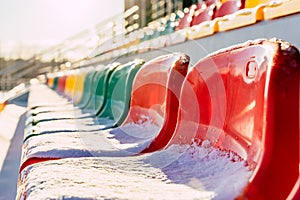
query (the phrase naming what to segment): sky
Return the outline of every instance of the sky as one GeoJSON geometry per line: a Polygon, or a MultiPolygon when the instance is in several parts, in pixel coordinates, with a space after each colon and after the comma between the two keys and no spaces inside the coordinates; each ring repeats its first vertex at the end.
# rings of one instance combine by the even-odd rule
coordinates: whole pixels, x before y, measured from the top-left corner
{"type": "Polygon", "coordinates": [[[0,56],[7,53],[10,47],[15,45],[20,47],[27,46],[45,46],[57,43],[85,29],[89,28],[98,23],[106,19],[121,13],[124,8],[124,0],[41,0],[0,0],[0,56]]]}

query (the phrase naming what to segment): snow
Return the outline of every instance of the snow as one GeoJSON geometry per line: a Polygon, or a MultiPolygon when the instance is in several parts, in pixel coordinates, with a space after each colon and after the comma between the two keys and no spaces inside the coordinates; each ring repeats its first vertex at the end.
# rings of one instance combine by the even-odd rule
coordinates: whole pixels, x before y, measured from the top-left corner
{"type": "Polygon", "coordinates": [[[22,91],[18,90],[19,86],[16,87],[5,94],[9,94],[5,98],[9,97],[9,102],[0,113],[0,199],[15,199],[16,196],[18,177],[19,176],[18,171],[20,166],[21,148],[24,128],[26,107],[27,103],[27,95],[26,90],[22,91]]]}
{"type": "Polygon", "coordinates": [[[22,180],[23,184],[18,190],[25,192],[28,200],[33,199],[232,199],[240,193],[246,185],[252,173],[245,164],[245,161],[241,161],[237,156],[217,149],[208,145],[204,146],[193,145],[183,145],[185,146],[174,145],[165,150],[159,151],[155,153],[147,154],[131,157],[111,157],[71,158],[44,162],[29,166],[23,172],[22,180]]]}
{"type": "MultiPolygon", "coordinates": [[[[244,160],[234,153],[223,151],[212,146],[209,141],[203,141],[199,144],[194,143],[190,145],[173,145],[163,150],[146,154],[138,154],[143,150],[148,147],[158,133],[160,128],[145,116],[145,120],[135,123],[128,123],[120,127],[99,131],[86,128],[99,126],[107,120],[95,122],[91,118],[67,120],[58,120],[47,122],[41,122],[36,131],[47,130],[54,130],[61,126],[72,130],[84,128],[88,131],[70,132],[50,132],[28,138],[23,147],[23,161],[31,157],[48,158],[64,158],[57,160],[51,160],[30,165],[21,172],[20,181],[18,192],[19,198],[26,193],[26,199],[158,199],[214,199],[221,200],[233,199],[240,194],[247,184],[253,172],[249,168],[244,160]]],[[[45,86],[37,85],[32,89],[30,97],[36,96],[29,100],[30,105],[53,105],[58,112],[65,108],[72,110],[72,104],[45,86]],[[48,91],[42,96],[38,95],[43,91],[48,91]]],[[[31,133],[33,127],[28,126],[27,133],[31,133]]],[[[39,108],[43,112],[48,108],[39,108]]]]}
{"type": "Polygon", "coordinates": [[[0,171],[5,160],[7,152],[10,146],[11,140],[12,139],[14,135],[19,122],[19,120],[20,116],[27,110],[24,107],[12,104],[8,104],[0,114],[0,128],[1,126],[0,133],[0,150],[1,148],[0,155],[0,171]]]}
{"type": "Polygon", "coordinates": [[[24,144],[24,159],[33,157],[50,158],[84,157],[97,156],[124,156],[133,155],[138,153],[145,149],[159,132],[159,128],[157,125],[147,122],[141,124],[129,123],[123,126],[107,130],[88,132],[62,132],[39,135],[29,138],[24,144]]]}
{"type": "Polygon", "coordinates": [[[72,104],[72,103],[62,96],[59,95],[56,91],[52,90],[44,84],[36,83],[37,84],[32,84],[30,87],[30,94],[28,100],[28,107],[41,106],[54,106],[52,105],[62,106],[62,107],[68,104],[72,104]]]}

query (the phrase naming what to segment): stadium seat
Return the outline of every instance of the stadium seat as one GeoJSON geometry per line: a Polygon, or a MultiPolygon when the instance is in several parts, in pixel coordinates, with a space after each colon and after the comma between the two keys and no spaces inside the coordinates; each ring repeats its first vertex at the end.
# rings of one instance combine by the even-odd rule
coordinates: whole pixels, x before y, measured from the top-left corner
{"type": "Polygon", "coordinates": [[[175,26],[175,31],[177,31],[185,28],[190,27],[192,19],[192,15],[189,9],[188,12],[183,13],[182,16],[183,14],[182,18],[180,18],[176,27],[175,26]]]}
{"type": "Polygon", "coordinates": [[[209,7],[208,7],[204,9],[201,8],[195,11],[191,24],[191,26],[194,26],[199,24],[203,22],[212,20],[213,10],[209,7]]]}
{"type": "Polygon", "coordinates": [[[64,92],[64,96],[69,99],[71,100],[73,95],[73,92],[75,87],[76,79],[76,75],[74,71],[73,69],[73,71],[69,71],[67,74],[66,83],[64,92]]]}
{"type": "Polygon", "coordinates": [[[280,17],[288,15],[295,13],[299,13],[300,11],[300,1],[298,0],[276,0],[278,1],[273,1],[268,4],[264,9],[264,17],[266,20],[280,17]]]}
{"type": "Polygon", "coordinates": [[[228,15],[225,16],[218,20],[218,31],[225,31],[238,28],[249,25],[254,24],[259,21],[264,20],[264,9],[266,5],[267,4],[260,4],[255,7],[251,8],[245,8],[238,11],[232,14],[228,15]]]}
{"type": "Polygon", "coordinates": [[[69,112],[55,112],[40,114],[29,123],[25,130],[25,141],[30,137],[46,133],[65,132],[72,132],[94,130],[98,130],[115,126],[123,121],[128,111],[129,99],[129,95],[131,91],[131,83],[136,72],[144,61],[136,60],[123,65],[110,65],[95,75],[93,82],[98,87],[92,87],[94,88],[86,105],[82,111],[79,108],[77,113],[74,109],[69,112]],[[120,90],[118,94],[115,93],[116,90],[120,90]],[[114,112],[110,110],[114,108],[114,112]],[[117,88],[125,87],[121,89],[117,88]]]}
{"type": "Polygon", "coordinates": [[[222,5],[218,8],[216,10],[214,13],[213,18],[216,18],[225,17],[223,16],[231,14],[239,10],[240,9],[242,4],[241,3],[239,0],[229,0],[225,2],[221,4],[222,5]]]}
{"type": "Polygon", "coordinates": [[[54,77],[53,82],[53,84],[51,88],[54,90],[56,90],[58,85],[59,76],[55,76],[57,77],[54,77]]]}
{"type": "MultiPolygon", "coordinates": [[[[79,76],[76,84],[74,90],[74,98],[78,98],[79,100],[71,99],[68,104],[64,104],[56,107],[52,106],[45,107],[40,107],[30,111],[29,113],[37,119],[31,121],[38,121],[39,119],[43,119],[50,118],[55,116],[59,116],[62,118],[63,113],[71,113],[73,117],[76,112],[74,112],[79,110],[81,111],[88,112],[92,109],[90,103],[95,96],[96,91],[97,87],[92,87],[93,85],[102,84],[102,82],[99,82],[98,79],[103,76],[103,77],[108,76],[106,73],[112,73],[108,70],[113,69],[119,65],[117,62],[113,64],[106,67],[102,65],[98,66],[85,74],[79,76]]],[[[100,105],[103,103],[99,101],[100,105]]],[[[31,103],[31,101],[28,102],[31,103]]],[[[32,95],[35,96],[37,95],[32,95]]]]}
{"type": "MultiPolygon", "coordinates": [[[[86,75],[92,70],[94,70],[94,68],[90,67],[88,67],[77,72],[79,73],[76,77],[76,82],[73,89],[72,90],[72,99],[69,98],[67,99],[55,92],[55,91],[48,88],[45,85],[41,84],[35,85],[31,85],[31,90],[29,97],[29,102],[27,116],[32,115],[34,116],[40,113],[48,112],[58,110],[64,110],[69,109],[66,107],[73,107],[73,106],[78,104],[81,100],[84,92],[85,92],[83,88],[86,75]],[[39,94],[43,93],[43,95],[39,94]]],[[[59,76],[56,74],[50,74],[51,79],[54,80],[54,77],[59,76]]],[[[49,85],[48,86],[51,88],[49,85]]]]}
{"type": "MultiPolygon", "coordinates": [[[[232,158],[231,163],[238,164],[240,160],[246,160],[246,164],[253,172],[245,189],[234,199],[297,199],[299,195],[299,90],[300,58],[299,51],[293,46],[286,42],[274,39],[270,40],[260,39],[224,49],[212,54],[201,60],[191,69],[181,85],[180,74],[185,75],[186,63],[181,63],[186,59],[176,62],[183,65],[172,65],[176,70],[168,71],[166,65],[148,66],[144,65],[137,75],[133,85],[131,106],[128,116],[122,127],[132,123],[141,126],[146,123],[157,124],[161,128],[167,125],[166,131],[175,124],[173,120],[177,120],[174,133],[161,132],[152,139],[148,149],[144,149],[144,153],[164,149],[152,154],[142,154],[126,158],[108,158],[104,156],[116,156],[116,154],[103,154],[106,149],[101,144],[102,151],[98,155],[94,152],[87,155],[87,149],[77,149],[79,143],[68,144],[69,140],[65,141],[67,137],[57,138],[57,142],[64,141],[63,146],[56,145],[50,142],[53,137],[47,137],[48,143],[43,146],[25,147],[26,160],[22,165],[20,171],[20,181],[18,196],[26,199],[27,195],[44,194],[54,197],[58,192],[54,189],[65,185],[67,191],[60,192],[56,198],[60,198],[63,193],[76,197],[82,195],[87,198],[96,198],[99,193],[89,196],[84,192],[102,189],[100,195],[111,197],[118,192],[123,192],[120,196],[126,194],[128,190],[123,191],[125,186],[121,187],[119,183],[124,181],[109,179],[99,182],[105,176],[88,176],[104,172],[110,175],[118,175],[124,177],[139,177],[138,182],[143,187],[148,184],[149,180],[156,180],[151,188],[158,184],[167,182],[158,194],[162,195],[167,191],[176,191],[173,186],[170,190],[167,185],[177,186],[182,185],[195,188],[204,187],[195,176],[190,177],[188,172],[193,170],[197,163],[203,159],[204,169],[209,171],[220,165],[205,165],[209,157],[205,156],[193,160],[187,164],[183,158],[194,158],[198,156],[197,150],[202,151],[194,145],[204,146],[211,145],[216,149],[225,152],[219,161],[232,158]],[[49,161],[60,158],[45,156],[61,153],[62,157],[67,154],[66,147],[72,147],[78,151],[72,157],[92,156],[101,155],[105,157],[62,159],[55,161],[49,161]],[[183,147],[175,158],[167,161],[163,160],[173,156],[175,144],[183,147]],[[66,187],[77,183],[81,194],[66,187]],[[183,149],[188,145],[196,150],[187,155],[183,149]],[[103,194],[103,190],[114,188],[111,193],[103,194]],[[88,181],[96,179],[92,184],[88,181]],[[173,179],[176,173],[178,179],[173,179]],[[48,160],[48,162],[36,163],[48,160]],[[136,168],[138,172],[134,174],[136,168]]],[[[203,177],[212,183],[217,184],[226,177],[222,173],[214,183],[211,176],[203,177]]],[[[217,185],[229,189],[237,179],[229,179],[228,185],[217,185]]],[[[229,199],[221,193],[217,197],[221,199],[229,199]]],[[[110,137],[119,137],[110,130],[110,137]]],[[[142,131],[136,135],[142,137],[142,131]]],[[[127,145],[125,141],[119,145],[127,145]]],[[[100,134],[105,135],[107,131],[100,134]]],[[[216,154],[216,150],[211,151],[216,154]]]]}
{"type": "Polygon", "coordinates": [[[204,37],[212,35],[217,31],[217,24],[215,20],[209,20],[211,21],[206,21],[192,27],[188,29],[187,30],[187,38],[190,40],[198,39],[204,37]]]}
{"type": "Polygon", "coordinates": [[[0,112],[4,110],[4,109],[7,104],[7,100],[3,100],[5,101],[0,102],[0,112]]]}
{"type": "MultiPolygon", "coordinates": [[[[104,146],[94,143],[94,147],[86,144],[82,144],[83,141],[89,142],[103,140],[102,142],[111,141],[104,136],[107,131],[116,139],[119,135],[114,135],[114,130],[122,130],[128,126],[139,126],[142,128],[148,124],[155,127],[146,138],[152,140],[151,137],[153,136],[166,134],[167,138],[171,136],[176,124],[176,119],[178,106],[178,102],[181,85],[187,71],[189,62],[189,58],[184,54],[177,53],[159,57],[148,62],[139,70],[133,83],[129,112],[125,120],[120,127],[105,131],[78,133],[45,134],[38,137],[33,137],[29,138],[24,142],[22,164],[20,171],[27,166],[37,162],[59,158],[88,156],[103,155],[112,155],[119,152],[130,155],[139,153],[142,149],[132,152],[115,148],[111,144],[110,149],[105,144],[104,146]],[[36,145],[41,141],[47,141],[46,145],[36,145]],[[70,139],[78,140],[75,142],[65,143],[70,139]],[[45,151],[39,148],[46,148],[50,151],[45,151]],[[65,140],[60,138],[66,137],[65,140]]],[[[167,141],[155,147],[162,147],[166,145],[167,141]]],[[[137,141],[142,139],[138,134],[135,138],[137,141]]],[[[124,143],[126,149],[131,145],[124,143]]],[[[117,99],[122,96],[117,95],[117,99]]]]}
{"type": "Polygon", "coordinates": [[[187,37],[187,29],[182,29],[180,30],[179,30],[167,35],[166,38],[166,46],[168,46],[178,44],[183,42],[186,41],[187,37]]]}
{"type": "Polygon", "coordinates": [[[207,140],[216,147],[234,153],[247,161],[248,165],[254,172],[247,186],[238,199],[286,199],[292,190],[299,176],[299,80],[300,58],[299,51],[289,43],[274,39],[269,41],[265,40],[259,40],[250,42],[221,51],[206,58],[197,63],[188,74],[182,88],[179,105],[180,105],[177,126],[173,137],[169,145],[176,144],[189,144],[195,142],[200,144],[207,140]]]}
{"type": "Polygon", "coordinates": [[[269,3],[273,0],[245,0],[245,8],[253,8],[260,5],[264,5],[269,3]]]}
{"type": "Polygon", "coordinates": [[[47,77],[47,81],[46,81],[48,86],[51,88],[53,87],[54,81],[54,76],[52,75],[48,75],[47,77]]]}
{"type": "Polygon", "coordinates": [[[213,6],[221,2],[218,0],[206,0],[205,3],[207,6],[213,6]]]}
{"type": "MultiPolygon", "coordinates": [[[[137,72],[138,72],[145,61],[137,59],[117,68],[112,74],[108,81],[107,88],[105,96],[105,103],[103,109],[99,110],[96,115],[97,119],[96,120],[97,124],[101,126],[101,129],[111,128],[122,124],[126,117],[128,113],[130,100],[130,96],[132,89],[132,85],[137,72]],[[108,123],[105,123],[107,119],[108,123]]],[[[97,110],[97,104],[100,99],[94,99],[95,110],[97,110]]]]}

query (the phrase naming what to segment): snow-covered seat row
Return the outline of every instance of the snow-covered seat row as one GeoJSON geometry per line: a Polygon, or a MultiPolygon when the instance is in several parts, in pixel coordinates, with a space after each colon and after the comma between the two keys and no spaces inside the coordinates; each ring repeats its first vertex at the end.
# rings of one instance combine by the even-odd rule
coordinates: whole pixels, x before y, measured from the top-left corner
{"type": "Polygon", "coordinates": [[[175,199],[193,198],[220,199],[275,199],[298,198],[299,176],[299,78],[300,58],[299,51],[289,43],[274,39],[251,41],[216,52],[199,61],[184,78],[187,63],[187,57],[170,62],[176,63],[168,73],[169,65],[165,65],[163,76],[159,77],[155,69],[144,65],[137,75],[133,86],[131,104],[126,126],[93,133],[68,134],[58,133],[33,137],[27,140],[24,149],[25,159],[21,168],[18,197],[27,199],[44,198],[72,198],[101,199],[110,198],[143,199],[153,198],[158,199],[170,198],[175,199]],[[150,92],[149,87],[156,89],[152,96],[150,92]],[[159,132],[156,125],[162,125],[159,132]]]}
{"type": "MultiPolygon", "coordinates": [[[[178,105],[178,96],[180,92],[181,84],[187,71],[189,59],[186,55],[177,53],[157,58],[146,63],[138,73],[134,81],[131,97],[130,109],[125,121],[123,114],[118,113],[120,109],[120,103],[116,102],[112,102],[106,101],[105,107],[109,106],[111,118],[121,118],[119,122],[123,122],[122,127],[131,126],[147,121],[154,123],[157,131],[151,134],[158,135],[159,128],[163,132],[169,131],[171,134],[175,128],[178,105]],[[113,103],[117,105],[111,107],[113,103]],[[172,118],[167,116],[176,116],[172,118]]],[[[44,132],[40,132],[39,134],[33,133],[29,136],[25,130],[25,137],[23,158],[24,162],[23,166],[41,159],[41,156],[30,154],[32,148],[49,147],[53,150],[56,148],[52,145],[35,145],[35,143],[39,143],[46,140],[48,144],[52,141],[56,140],[56,145],[57,149],[55,151],[59,151],[60,147],[66,148],[58,141],[65,141],[63,138],[71,140],[76,139],[80,144],[83,137],[90,141],[96,141],[103,137],[102,131],[98,135],[94,125],[92,130],[85,126],[82,131],[77,131],[77,126],[82,128],[81,124],[83,120],[87,121],[87,118],[83,119],[72,120],[75,129],[69,132],[65,120],[57,120],[42,122],[40,124],[46,124],[44,127],[44,132]],[[55,125],[59,126],[61,130],[56,129],[55,125]],[[81,135],[80,139],[75,135],[81,135]],[[67,127],[64,131],[62,127],[67,127]]],[[[91,154],[88,150],[89,146],[85,147],[79,144],[68,148],[77,147],[81,153],[70,151],[70,153],[59,153],[55,155],[44,155],[50,159],[64,157],[78,157],[97,154],[98,149],[94,149],[95,152],[91,154]]],[[[109,89],[112,92],[106,97],[115,96],[120,98],[124,98],[121,89],[113,87],[109,89]]],[[[104,120],[98,122],[98,129],[109,128],[106,124],[104,120]]],[[[125,87],[121,79],[115,79],[119,84],[119,86],[125,87]]],[[[131,87],[132,84],[127,84],[127,87],[131,87]]],[[[115,76],[113,72],[112,77],[115,76]]]]}
{"type": "Polygon", "coordinates": [[[132,84],[135,74],[143,63],[143,60],[135,60],[124,65],[114,66],[108,66],[96,71],[89,79],[91,79],[90,83],[85,83],[84,87],[88,92],[83,97],[81,101],[76,108],[71,106],[69,110],[57,110],[50,112],[36,113],[34,117],[28,118],[28,124],[25,131],[25,140],[33,136],[39,135],[52,132],[72,132],[104,129],[120,125],[124,120],[128,112],[132,84]]]}

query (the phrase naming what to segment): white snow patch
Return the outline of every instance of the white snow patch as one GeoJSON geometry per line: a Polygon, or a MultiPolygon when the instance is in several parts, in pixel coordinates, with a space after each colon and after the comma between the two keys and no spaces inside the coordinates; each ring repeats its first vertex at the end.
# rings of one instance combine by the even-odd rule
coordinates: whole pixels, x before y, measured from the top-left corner
{"type": "Polygon", "coordinates": [[[27,158],[33,157],[52,158],[58,158],[100,156],[124,156],[137,154],[149,146],[154,137],[158,134],[160,128],[154,124],[148,123],[139,124],[129,123],[123,126],[111,129],[101,131],[85,132],[63,132],[39,135],[31,137],[25,142],[23,152],[23,162],[27,158]]]}
{"type": "Polygon", "coordinates": [[[3,163],[4,162],[9,148],[11,143],[11,139],[12,139],[14,135],[19,122],[20,116],[27,110],[24,107],[12,104],[8,104],[0,114],[0,165],[0,171],[1,171],[3,163]]]}
{"type": "Polygon", "coordinates": [[[240,194],[243,189],[247,184],[251,173],[243,160],[233,161],[233,155],[217,149],[213,147],[205,147],[194,144],[182,146],[174,145],[167,149],[154,153],[131,157],[109,157],[87,158],[71,158],[44,162],[29,166],[23,171],[21,181],[24,185],[19,189],[25,189],[26,195],[28,200],[33,199],[233,199],[240,194]]]}

